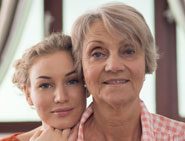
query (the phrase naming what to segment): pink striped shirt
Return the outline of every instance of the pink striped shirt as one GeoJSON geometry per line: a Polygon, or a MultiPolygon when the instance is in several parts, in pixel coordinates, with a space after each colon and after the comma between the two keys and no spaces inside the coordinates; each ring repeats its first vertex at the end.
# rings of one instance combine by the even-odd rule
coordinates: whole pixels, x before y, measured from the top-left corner
{"type": "MultiPolygon", "coordinates": [[[[185,123],[183,122],[176,121],[160,115],[154,114],[149,113],[143,102],[141,102],[141,110],[142,108],[141,115],[142,133],[141,141],[185,141],[185,123]]],[[[85,123],[92,114],[93,113],[92,104],[86,109],[86,110],[82,116],[80,123],[78,134],[78,138],[77,141],[84,141],[84,135],[83,128],[85,123]]]]}

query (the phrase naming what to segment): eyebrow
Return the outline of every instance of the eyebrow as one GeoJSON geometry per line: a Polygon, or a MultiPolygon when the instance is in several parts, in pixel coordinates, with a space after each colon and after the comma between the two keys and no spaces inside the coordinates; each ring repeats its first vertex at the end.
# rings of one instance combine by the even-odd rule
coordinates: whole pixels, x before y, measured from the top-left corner
{"type": "MultiPolygon", "coordinates": [[[[72,70],[72,71],[67,73],[66,75],[65,73],[65,76],[69,76],[73,74],[77,73],[76,70],[72,70]]],[[[51,79],[51,77],[47,76],[40,76],[35,79],[51,79]]]]}
{"type": "Polygon", "coordinates": [[[72,71],[64,75],[67,76],[77,73],[76,70],[72,70],[72,71]]]}
{"type": "Polygon", "coordinates": [[[40,76],[35,79],[51,79],[51,77],[45,76],[40,76]]]}

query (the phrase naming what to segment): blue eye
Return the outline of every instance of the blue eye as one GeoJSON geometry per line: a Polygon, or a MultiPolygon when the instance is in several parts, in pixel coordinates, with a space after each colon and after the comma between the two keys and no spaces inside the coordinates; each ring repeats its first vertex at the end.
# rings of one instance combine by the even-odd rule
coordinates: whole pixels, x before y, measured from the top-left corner
{"type": "Polygon", "coordinates": [[[43,84],[39,85],[39,88],[43,89],[47,89],[53,87],[48,83],[41,83],[43,84]]]}
{"type": "Polygon", "coordinates": [[[97,59],[105,58],[106,55],[103,53],[99,51],[100,52],[96,51],[95,53],[95,50],[92,54],[92,58],[93,56],[96,60],[97,59]]]}
{"type": "Polygon", "coordinates": [[[126,57],[131,58],[129,57],[134,57],[136,53],[136,49],[134,45],[130,44],[125,44],[120,50],[120,54],[124,57],[126,57]]]}
{"type": "Polygon", "coordinates": [[[125,53],[129,55],[135,54],[136,50],[135,52],[135,49],[131,48],[129,48],[125,50],[125,53]]]}
{"type": "Polygon", "coordinates": [[[72,79],[68,81],[67,84],[70,85],[75,85],[79,83],[80,81],[77,79],[72,79]]]}

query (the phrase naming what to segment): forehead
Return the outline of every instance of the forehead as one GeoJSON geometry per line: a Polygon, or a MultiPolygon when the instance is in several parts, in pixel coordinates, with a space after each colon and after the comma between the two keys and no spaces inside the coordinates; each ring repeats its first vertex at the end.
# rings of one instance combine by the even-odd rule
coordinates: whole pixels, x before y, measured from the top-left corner
{"type": "Polygon", "coordinates": [[[71,61],[72,57],[70,53],[70,52],[63,50],[59,50],[61,51],[57,51],[50,53],[48,53],[38,56],[34,59],[33,58],[33,63],[32,63],[33,65],[38,62],[52,62],[54,60],[59,60],[55,62],[62,63],[64,59],[65,60],[71,60],[69,61],[73,62],[71,61]]]}
{"type": "Polygon", "coordinates": [[[107,38],[110,42],[117,41],[115,42],[120,42],[125,43],[123,42],[131,43],[138,47],[143,48],[142,45],[140,38],[135,30],[134,32],[133,29],[131,29],[122,25],[121,26],[117,25],[113,26],[114,25],[105,24],[100,20],[98,20],[91,24],[87,31],[85,36],[85,40],[83,41],[83,45],[87,44],[87,43],[92,41],[94,40],[98,40],[103,39],[107,40],[107,38]]]}
{"type": "Polygon", "coordinates": [[[84,44],[86,44],[93,41],[104,40],[112,42],[115,41],[122,42],[126,41],[128,42],[134,40],[129,36],[127,36],[129,35],[123,32],[121,34],[119,31],[118,33],[116,28],[106,27],[102,21],[97,21],[93,23],[88,30],[85,37],[86,37],[84,41],[84,44]]]}
{"type": "Polygon", "coordinates": [[[72,57],[70,53],[65,51],[60,51],[58,52],[54,52],[56,53],[49,54],[42,56],[39,57],[34,60],[32,65],[30,69],[30,74],[48,73],[59,73],[71,71],[73,69],[74,69],[73,61],[72,57]]]}

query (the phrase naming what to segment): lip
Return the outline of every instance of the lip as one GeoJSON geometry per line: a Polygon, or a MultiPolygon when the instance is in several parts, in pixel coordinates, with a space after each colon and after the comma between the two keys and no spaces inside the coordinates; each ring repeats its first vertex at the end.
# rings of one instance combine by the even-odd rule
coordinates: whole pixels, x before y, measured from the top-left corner
{"type": "Polygon", "coordinates": [[[51,113],[52,113],[58,116],[63,117],[64,117],[70,114],[73,110],[73,108],[72,108],[66,107],[68,108],[58,108],[51,111],[51,113]]]}
{"type": "Polygon", "coordinates": [[[130,81],[127,79],[118,78],[114,78],[112,79],[105,79],[107,80],[103,81],[103,84],[108,85],[116,85],[114,86],[118,85],[122,85],[127,83],[128,82],[130,81]]]}

